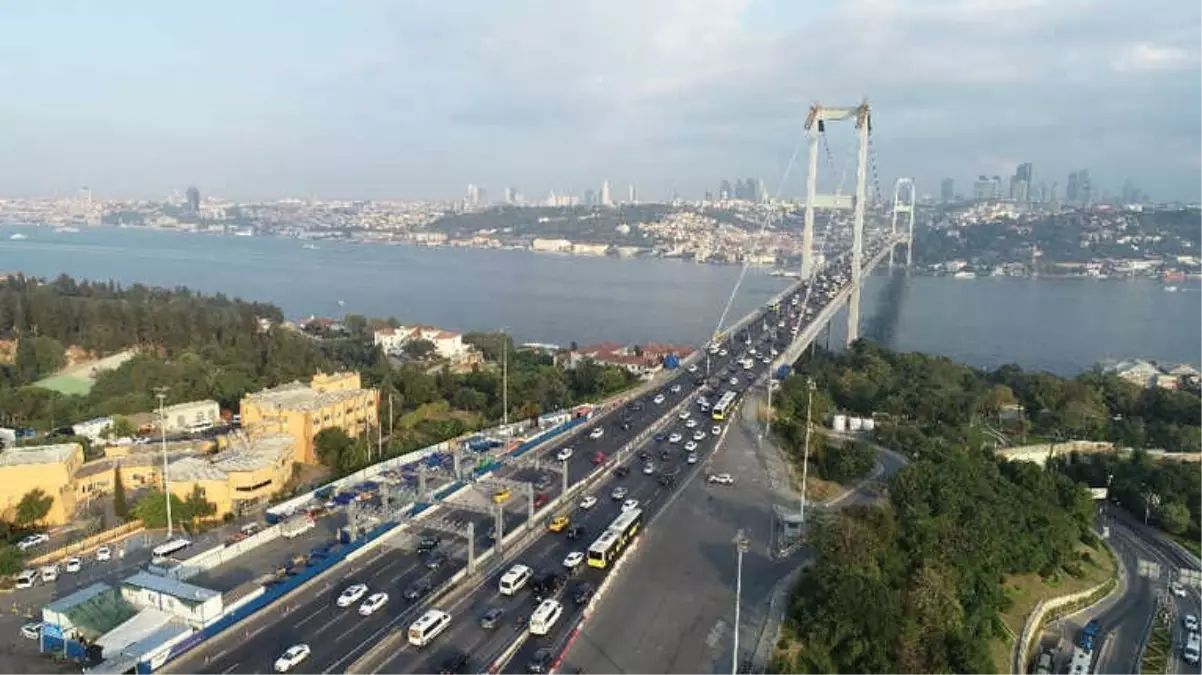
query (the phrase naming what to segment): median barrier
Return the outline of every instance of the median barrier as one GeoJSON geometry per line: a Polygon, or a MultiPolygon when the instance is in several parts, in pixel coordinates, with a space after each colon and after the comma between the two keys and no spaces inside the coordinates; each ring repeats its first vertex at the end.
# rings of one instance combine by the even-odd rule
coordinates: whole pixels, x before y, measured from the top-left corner
{"type": "Polygon", "coordinates": [[[32,568],[38,567],[72,555],[81,555],[103,545],[132,535],[145,530],[144,525],[139,521],[133,521],[88,537],[77,542],[71,543],[49,552],[40,555],[27,561],[26,566],[32,568]]]}
{"type": "Polygon", "coordinates": [[[185,581],[203,572],[218,566],[273,540],[277,539],[281,536],[280,525],[273,525],[247,538],[229,545],[223,544],[182,561],[179,565],[169,569],[157,568],[163,571],[165,576],[181,581],[185,581]]]}

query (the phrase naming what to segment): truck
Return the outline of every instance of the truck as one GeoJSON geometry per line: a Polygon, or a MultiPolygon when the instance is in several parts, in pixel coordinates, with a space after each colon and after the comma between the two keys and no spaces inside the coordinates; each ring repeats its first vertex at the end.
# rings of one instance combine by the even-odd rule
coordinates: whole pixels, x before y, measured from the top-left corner
{"type": "Polygon", "coordinates": [[[307,531],[315,528],[315,521],[307,515],[298,515],[287,520],[280,525],[280,535],[289,539],[297,537],[307,531]]]}
{"type": "Polygon", "coordinates": [[[1073,675],[1087,675],[1091,670],[1097,639],[1100,634],[1100,625],[1097,619],[1093,619],[1081,630],[1075,643],[1070,664],[1069,673],[1073,675]]]}

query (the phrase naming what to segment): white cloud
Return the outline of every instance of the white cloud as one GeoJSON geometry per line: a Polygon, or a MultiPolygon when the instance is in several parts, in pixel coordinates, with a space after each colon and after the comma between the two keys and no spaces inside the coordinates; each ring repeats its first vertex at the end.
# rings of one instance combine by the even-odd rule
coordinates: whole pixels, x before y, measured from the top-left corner
{"type": "Polygon", "coordinates": [[[1184,48],[1141,42],[1125,46],[1112,63],[1114,69],[1120,72],[1135,72],[1175,70],[1190,66],[1191,56],[1188,50],[1184,48]]]}

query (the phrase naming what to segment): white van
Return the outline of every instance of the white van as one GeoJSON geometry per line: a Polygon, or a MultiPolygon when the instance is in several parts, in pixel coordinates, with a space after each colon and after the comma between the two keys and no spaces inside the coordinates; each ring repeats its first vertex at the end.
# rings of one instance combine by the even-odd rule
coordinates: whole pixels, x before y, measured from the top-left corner
{"type": "Polygon", "coordinates": [[[562,614],[562,604],[555,599],[549,598],[542,601],[531,617],[530,624],[530,632],[535,635],[547,635],[562,614]]]}
{"type": "Polygon", "coordinates": [[[500,580],[499,589],[501,594],[511,596],[524,587],[533,574],[533,570],[529,567],[521,564],[516,564],[505,573],[500,580]]]}
{"type": "Polygon", "coordinates": [[[408,639],[410,644],[420,648],[425,646],[445,630],[451,621],[451,614],[435,609],[430,609],[408,628],[408,639]]]}
{"type": "Polygon", "coordinates": [[[38,572],[32,569],[25,569],[17,575],[15,586],[18,589],[32,588],[38,579],[39,577],[38,572]]]}
{"type": "Polygon", "coordinates": [[[1200,642],[1200,637],[1198,633],[1190,633],[1187,639],[1187,642],[1182,651],[1182,659],[1193,665],[1198,665],[1200,658],[1200,650],[1202,650],[1202,642],[1200,642]]]}

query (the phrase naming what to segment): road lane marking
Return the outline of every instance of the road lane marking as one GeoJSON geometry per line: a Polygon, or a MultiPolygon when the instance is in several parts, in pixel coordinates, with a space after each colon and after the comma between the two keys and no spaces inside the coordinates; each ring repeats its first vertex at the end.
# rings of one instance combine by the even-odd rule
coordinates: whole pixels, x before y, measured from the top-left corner
{"type": "Polygon", "coordinates": [[[298,627],[302,626],[313,618],[327,611],[327,608],[319,608],[311,614],[299,621],[296,625],[298,627]]]}
{"type": "Polygon", "coordinates": [[[332,625],[337,622],[343,617],[340,616],[336,616],[332,619],[324,624],[312,634],[317,635],[328,629],[332,625]]]}
{"type": "Polygon", "coordinates": [[[228,668],[222,671],[223,675],[231,672],[241,664],[237,663],[234,664],[228,668]]]}

